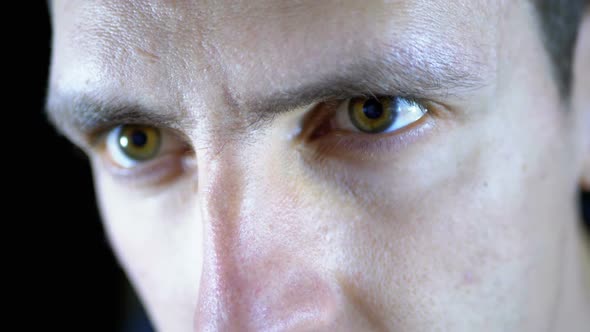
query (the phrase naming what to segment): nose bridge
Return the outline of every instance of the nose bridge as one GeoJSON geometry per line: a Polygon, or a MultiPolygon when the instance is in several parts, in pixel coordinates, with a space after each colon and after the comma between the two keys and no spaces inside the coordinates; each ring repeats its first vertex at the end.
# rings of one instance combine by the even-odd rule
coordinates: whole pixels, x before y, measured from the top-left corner
{"type": "Polygon", "coordinates": [[[201,204],[200,208],[204,231],[203,248],[204,259],[199,289],[199,293],[196,316],[196,331],[225,331],[238,330],[240,326],[230,326],[240,321],[240,293],[239,251],[240,233],[242,217],[242,208],[246,183],[245,165],[239,163],[240,157],[236,148],[232,147],[226,147],[221,151],[217,151],[199,158],[199,192],[201,204]]]}
{"type": "Polygon", "coordinates": [[[238,144],[209,155],[201,156],[199,160],[199,182],[200,206],[203,225],[203,261],[195,319],[195,331],[250,331],[273,330],[301,330],[304,325],[306,330],[319,330],[318,326],[331,320],[337,307],[338,296],[307,255],[305,259],[300,255],[300,248],[292,243],[304,244],[307,235],[289,225],[298,225],[299,215],[279,212],[286,209],[297,210],[297,202],[290,197],[296,195],[286,188],[270,185],[278,182],[275,175],[271,175],[271,168],[280,167],[267,160],[257,158],[263,153],[245,149],[238,144]]]}
{"type": "Polygon", "coordinates": [[[200,187],[199,194],[202,202],[201,207],[201,213],[208,230],[215,231],[214,233],[226,236],[233,236],[231,233],[239,227],[238,221],[240,217],[246,183],[245,170],[246,166],[244,162],[240,162],[240,157],[236,148],[232,147],[228,147],[220,151],[205,157],[199,160],[200,169],[199,180],[200,187]]]}

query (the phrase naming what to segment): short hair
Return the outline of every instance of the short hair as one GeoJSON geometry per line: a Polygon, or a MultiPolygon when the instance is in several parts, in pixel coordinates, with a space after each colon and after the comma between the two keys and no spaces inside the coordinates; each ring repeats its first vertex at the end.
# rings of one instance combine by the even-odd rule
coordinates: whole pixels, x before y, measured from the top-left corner
{"type": "Polygon", "coordinates": [[[553,70],[561,96],[567,98],[571,92],[571,87],[574,73],[573,72],[574,53],[579,29],[584,15],[585,10],[589,4],[590,0],[533,0],[539,17],[540,29],[542,33],[545,46],[549,54],[553,66],[553,70]]]}

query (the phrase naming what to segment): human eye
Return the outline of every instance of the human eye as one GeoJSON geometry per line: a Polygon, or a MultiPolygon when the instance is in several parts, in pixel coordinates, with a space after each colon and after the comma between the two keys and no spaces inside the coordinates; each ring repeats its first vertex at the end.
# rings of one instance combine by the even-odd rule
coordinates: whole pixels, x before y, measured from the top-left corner
{"type": "Polygon", "coordinates": [[[191,153],[190,146],[178,135],[172,131],[151,126],[126,124],[114,127],[106,132],[103,139],[103,148],[99,154],[106,167],[114,177],[130,180],[153,183],[172,179],[181,174],[186,170],[191,153]]]}
{"type": "Polygon", "coordinates": [[[311,129],[308,140],[317,146],[322,154],[332,153],[337,155],[363,159],[372,158],[387,158],[392,156],[390,152],[397,151],[402,145],[406,145],[413,139],[417,139],[423,133],[432,126],[433,103],[397,96],[390,96],[374,97],[356,97],[334,102],[329,102],[318,105],[316,109],[317,114],[310,117],[311,129]]]}
{"type": "Polygon", "coordinates": [[[370,98],[359,97],[346,100],[340,104],[340,110],[337,110],[335,123],[339,128],[371,134],[375,134],[390,133],[410,125],[419,120],[428,112],[427,108],[416,101],[410,99],[399,97],[372,97],[370,98]]]}

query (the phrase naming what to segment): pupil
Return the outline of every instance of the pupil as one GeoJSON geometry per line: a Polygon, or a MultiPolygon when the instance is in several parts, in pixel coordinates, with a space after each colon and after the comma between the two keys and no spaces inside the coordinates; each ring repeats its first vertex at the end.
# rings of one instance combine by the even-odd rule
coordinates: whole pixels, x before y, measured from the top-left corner
{"type": "Polygon", "coordinates": [[[146,145],[148,139],[147,136],[144,132],[140,131],[134,131],[131,136],[131,140],[132,144],[138,147],[142,147],[145,145],[146,145]]]}
{"type": "Polygon", "coordinates": [[[380,118],[383,114],[383,107],[381,103],[377,100],[375,99],[369,99],[364,103],[363,108],[363,112],[366,117],[370,119],[376,119],[380,118]]]}

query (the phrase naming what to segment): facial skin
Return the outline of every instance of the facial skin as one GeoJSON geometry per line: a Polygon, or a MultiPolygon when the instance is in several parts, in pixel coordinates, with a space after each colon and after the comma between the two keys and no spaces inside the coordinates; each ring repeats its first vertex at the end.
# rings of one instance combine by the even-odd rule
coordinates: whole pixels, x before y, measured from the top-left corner
{"type": "MultiPolygon", "coordinates": [[[[159,331],[436,331],[583,331],[590,323],[590,297],[582,266],[588,252],[583,250],[575,197],[581,184],[590,182],[590,82],[576,79],[570,108],[559,95],[547,56],[538,33],[533,8],[525,1],[454,0],[344,1],[101,1],[59,0],[52,3],[54,42],[48,105],[57,126],[90,156],[105,226],[113,247],[159,331]],[[422,119],[394,132],[374,134],[333,127],[338,100],[371,95],[415,97],[429,111],[422,119]],[[110,130],[126,123],[160,128],[163,147],[157,157],[127,169],[118,165],[106,143],[110,130]]],[[[578,59],[590,59],[590,47],[579,47],[578,59]]],[[[587,23],[579,44],[589,46],[590,35],[587,23]]],[[[577,60],[575,71],[590,70],[590,64],[577,60]]]]}

